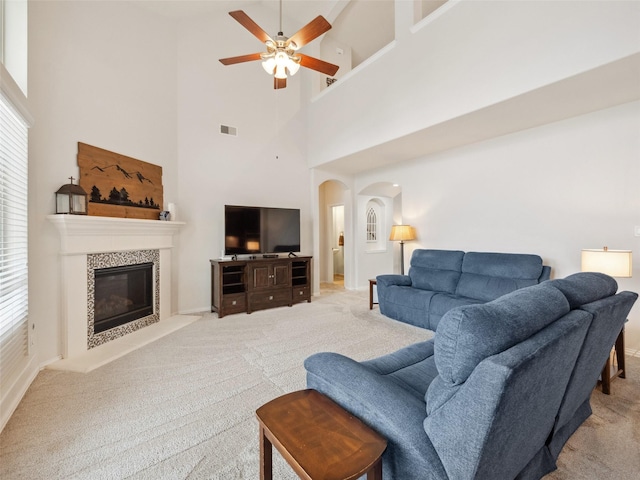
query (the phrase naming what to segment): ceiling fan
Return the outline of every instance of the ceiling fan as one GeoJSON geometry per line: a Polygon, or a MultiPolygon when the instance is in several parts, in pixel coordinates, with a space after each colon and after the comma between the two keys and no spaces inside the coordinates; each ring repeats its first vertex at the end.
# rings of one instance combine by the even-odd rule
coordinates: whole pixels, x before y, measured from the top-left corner
{"type": "Polygon", "coordinates": [[[290,37],[283,36],[282,27],[282,0],[280,0],[280,29],[274,40],[244,12],[240,10],[229,12],[231,16],[256,37],[265,44],[267,51],[263,53],[256,53],[233,57],[225,58],[218,60],[225,65],[229,65],[251,61],[262,60],[262,65],[267,73],[274,76],[274,89],[281,89],[286,87],[287,75],[294,75],[298,70],[300,66],[315,70],[330,76],[334,76],[339,67],[335,65],[313,57],[295,52],[300,48],[329,30],[331,26],[324,17],[318,16],[290,37]]]}

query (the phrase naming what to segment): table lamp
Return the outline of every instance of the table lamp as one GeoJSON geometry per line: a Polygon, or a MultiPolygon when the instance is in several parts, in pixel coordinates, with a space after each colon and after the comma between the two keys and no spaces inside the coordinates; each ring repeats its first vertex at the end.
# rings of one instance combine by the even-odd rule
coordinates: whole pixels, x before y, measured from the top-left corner
{"type": "Polygon", "coordinates": [[[607,246],[602,249],[582,249],[581,268],[582,272],[590,271],[603,273],[613,277],[628,278],[632,276],[632,251],[628,250],[609,250],[607,246]]]}
{"type": "MultiPolygon", "coordinates": [[[[629,250],[610,250],[605,246],[602,250],[596,249],[582,249],[582,255],[581,270],[584,272],[598,272],[606,274],[613,277],[626,278],[632,277],[632,252],[629,250]]],[[[607,359],[601,375],[602,392],[606,394],[610,394],[610,384],[612,379],[616,377],[625,378],[624,327],[619,333],[614,346],[613,351],[617,364],[612,366],[611,354],[607,359]]]]}

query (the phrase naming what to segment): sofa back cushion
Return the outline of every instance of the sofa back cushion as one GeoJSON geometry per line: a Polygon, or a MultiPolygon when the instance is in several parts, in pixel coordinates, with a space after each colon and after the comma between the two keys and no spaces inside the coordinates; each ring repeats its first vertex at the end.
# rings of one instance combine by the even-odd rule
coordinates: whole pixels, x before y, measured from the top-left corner
{"type": "Polygon", "coordinates": [[[517,289],[537,284],[543,272],[542,258],[537,255],[525,254],[493,253],[479,252],[469,252],[464,255],[460,278],[455,293],[461,296],[477,299],[484,301],[490,301],[517,289]]]}
{"type": "Polygon", "coordinates": [[[569,304],[563,294],[546,282],[541,284],[515,291],[488,303],[458,307],[451,310],[443,316],[438,326],[435,341],[435,361],[439,374],[444,381],[455,385],[463,383],[479,363],[486,358],[503,351],[528,338],[565,314],[569,311],[569,304]]]}
{"type": "Polygon", "coordinates": [[[564,294],[568,301],[571,309],[579,308],[582,306],[593,302],[616,294],[618,287],[617,283],[614,278],[604,274],[595,272],[581,272],[566,277],[566,278],[551,280],[549,284],[560,290],[564,294]]]}
{"type": "Polygon", "coordinates": [[[454,293],[460,277],[464,253],[461,251],[422,249],[418,249],[413,252],[408,274],[410,277],[414,288],[441,292],[454,293]]]}

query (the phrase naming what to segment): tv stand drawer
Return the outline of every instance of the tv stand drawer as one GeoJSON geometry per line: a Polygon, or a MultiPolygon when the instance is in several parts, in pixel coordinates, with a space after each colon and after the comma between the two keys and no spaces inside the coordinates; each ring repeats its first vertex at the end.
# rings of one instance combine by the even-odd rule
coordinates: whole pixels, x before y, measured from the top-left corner
{"type": "Polygon", "coordinates": [[[291,288],[281,288],[279,289],[272,289],[268,291],[251,293],[248,294],[248,307],[247,312],[250,313],[256,310],[271,308],[288,305],[289,307],[292,303],[291,296],[291,288]]]}
{"type": "Polygon", "coordinates": [[[226,314],[230,314],[244,312],[246,311],[246,297],[244,293],[240,294],[228,295],[223,296],[222,307],[225,313],[226,314]]]}
{"type": "Polygon", "coordinates": [[[292,303],[298,303],[306,301],[309,302],[311,301],[310,289],[308,286],[304,287],[298,287],[294,286],[292,290],[292,303]]]}

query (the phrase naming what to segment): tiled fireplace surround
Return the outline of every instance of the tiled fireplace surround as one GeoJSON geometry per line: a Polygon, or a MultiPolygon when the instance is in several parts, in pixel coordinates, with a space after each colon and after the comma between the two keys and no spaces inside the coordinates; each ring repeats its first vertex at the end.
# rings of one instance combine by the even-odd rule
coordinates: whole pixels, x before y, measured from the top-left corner
{"type": "Polygon", "coordinates": [[[62,215],[51,215],[47,218],[56,226],[60,235],[60,251],[61,273],[60,291],[63,340],[63,358],[73,358],[87,352],[89,348],[100,345],[155,322],[169,319],[171,315],[171,287],[172,271],[171,250],[174,245],[174,236],[184,223],[109,217],[62,215]],[[152,259],[158,284],[154,289],[155,314],[115,329],[97,337],[89,331],[90,316],[88,310],[90,306],[89,278],[92,273],[88,270],[95,268],[95,257],[119,266],[128,262],[136,263],[139,258],[152,259]]]}

